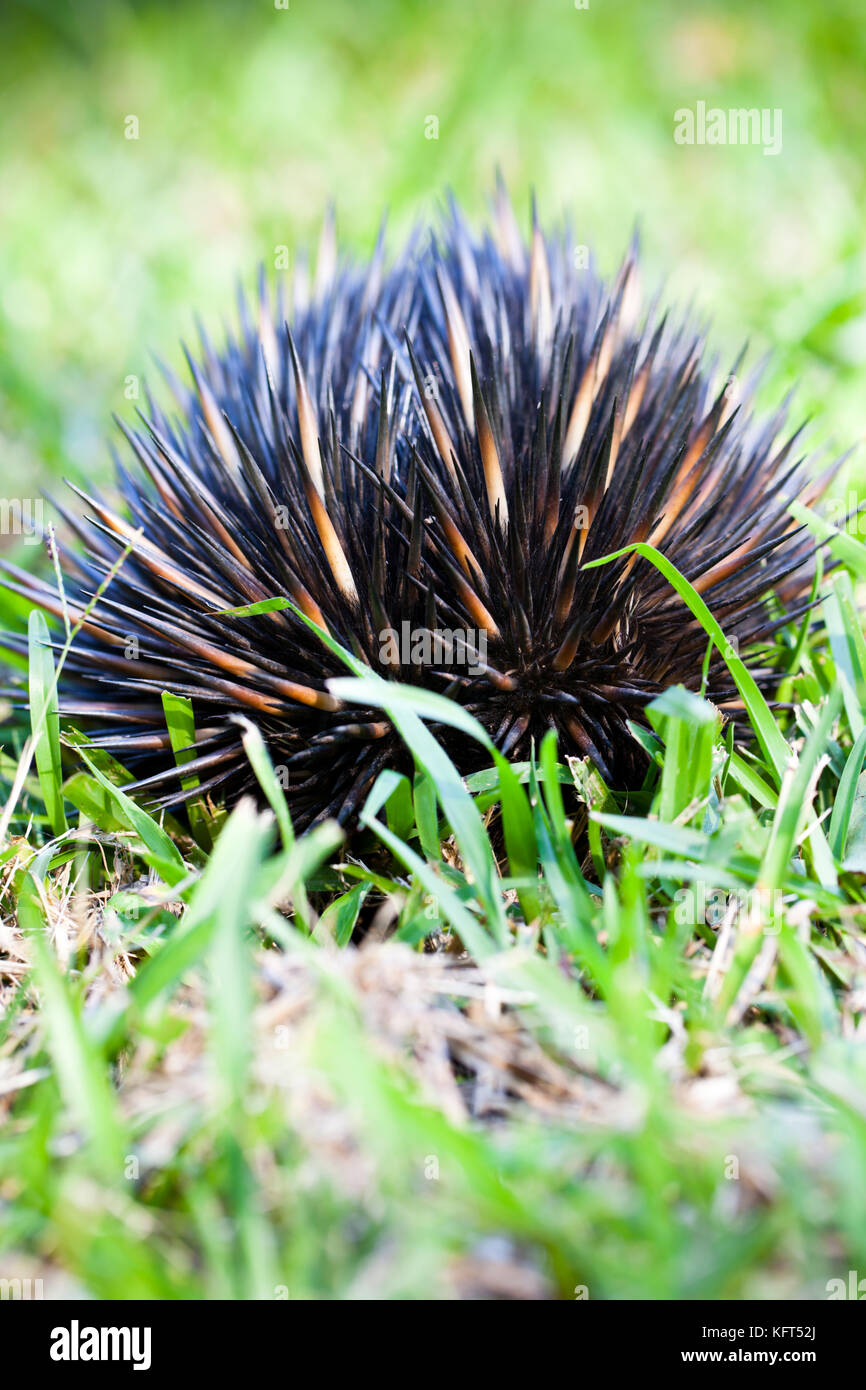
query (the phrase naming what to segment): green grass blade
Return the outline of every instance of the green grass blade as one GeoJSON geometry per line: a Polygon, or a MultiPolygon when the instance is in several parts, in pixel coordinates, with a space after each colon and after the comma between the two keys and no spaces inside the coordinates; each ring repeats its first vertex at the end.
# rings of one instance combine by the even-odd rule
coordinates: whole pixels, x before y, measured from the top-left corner
{"type": "Polygon", "coordinates": [[[496,944],[440,873],[397,837],[374,815],[368,814],[365,806],[359,816],[360,822],[375,833],[397,858],[423,885],[426,890],[437,900],[440,915],[451,923],[469,952],[478,960],[486,959],[496,948],[496,944]]]}
{"type": "Polygon", "coordinates": [[[767,889],[775,889],[781,885],[786,875],[789,862],[794,852],[798,830],[811,809],[810,786],[814,770],[826,746],[827,740],[841,703],[841,695],[837,690],[827,701],[815,727],[808,738],[795,767],[787,769],[774,817],[770,839],[765,852],[759,879],[760,884],[767,889]]]}
{"type": "Polygon", "coordinates": [[[835,798],[828,831],[828,839],[831,851],[838,862],[844,858],[850,823],[859,780],[866,752],[866,729],[862,729],[847,759],[835,798]]]}
{"type": "Polygon", "coordinates": [[[41,611],[35,609],[30,612],[28,623],[29,687],[30,720],[38,778],[49,821],[55,835],[61,835],[68,827],[64,809],[56,675],[50,635],[44,616],[41,611]]]}
{"type": "MultiPolygon", "coordinates": [[[[177,765],[181,767],[195,758],[195,724],[192,703],[188,698],[164,690],[161,697],[172,749],[177,765]]],[[[208,814],[202,799],[193,798],[185,802],[191,830],[198,844],[208,853],[212,848],[212,837],[208,814]]],[[[186,792],[199,786],[200,780],[195,773],[181,779],[181,786],[186,792]]]]}
{"type": "Polygon", "coordinates": [[[358,920],[362,906],[372,886],[368,883],[359,883],[331,903],[319,919],[314,934],[316,940],[332,938],[339,948],[344,948],[349,942],[358,920]]]}
{"type": "Polygon", "coordinates": [[[593,568],[632,553],[636,553],[654,565],[670,583],[714,643],[724,660],[742,698],[749,717],[764,753],[780,785],[789,754],[788,746],[765,699],[748,668],[729,643],[721,627],[695,588],[660,551],[648,543],[636,542],[608,555],[587,563],[583,568],[593,568]]]}
{"type": "Polygon", "coordinates": [[[107,795],[117,817],[140,838],[145,847],[143,855],[161,875],[167,884],[174,886],[187,876],[187,870],[181,855],[169,836],[158,823],[123,791],[109,781],[84,748],[79,747],[79,754],[107,795]]]}
{"type": "Polygon", "coordinates": [[[505,944],[508,935],[495,858],[481,816],[452,761],[422,721],[422,716],[460,728],[494,751],[486,733],[465,710],[442,697],[375,678],[339,678],[328,682],[329,689],[340,698],[363,705],[371,705],[385,709],[419,766],[431,774],[445,816],[454,833],[488,915],[491,927],[501,944],[505,944]]]}
{"type": "Polygon", "coordinates": [[[862,578],[866,578],[866,545],[846,531],[841,531],[817,513],[798,502],[791,502],[788,508],[789,512],[798,522],[807,526],[819,540],[826,543],[832,555],[862,578]]]}
{"type": "Polygon", "coordinates": [[[82,1021],[78,987],[63,975],[46,938],[47,925],[38,885],[29,873],[21,876],[18,894],[18,920],[33,950],[37,983],[41,992],[44,1032],[62,1095],[81,1132],[87,1136],[97,1168],[103,1181],[118,1186],[122,1177],[122,1158],[124,1151],[122,1129],[101,1048],[86,1032],[82,1021]]]}
{"type": "Polygon", "coordinates": [[[244,749],[258,782],[274,813],[284,848],[289,851],[295,843],[295,835],[284,789],[280,785],[266,744],[260,730],[252,721],[240,716],[239,721],[243,730],[242,739],[244,749]]]}

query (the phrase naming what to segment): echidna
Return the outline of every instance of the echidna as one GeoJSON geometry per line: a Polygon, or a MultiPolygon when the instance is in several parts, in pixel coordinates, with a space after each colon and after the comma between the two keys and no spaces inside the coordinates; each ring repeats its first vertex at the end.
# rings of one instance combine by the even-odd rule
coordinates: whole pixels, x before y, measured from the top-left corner
{"type": "MultiPolygon", "coordinates": [[[[233,716],[247,713],[262,729],[299,827],[330,814],[349,821],[380,769],[406,761],[397,736],[380,711],[343,707],[326,687],[345,668],[290,609],[240,617],[223,611],[283,595],[381,674],[448,693],[476,714],[504,754],[524,758],[549,727],[557,731],[561,754],[588,755],[613,787],[632,787],[645,771],[645,754],[627,728],[651,698],[675,682],[698,688],[707,637],[655,567],[633,556],[586,570],[586,563],[640,539],[659,547],[703,596],[767,690],[775,680],[760,650],[807,602],[812,542],[790,522],[788,503],[819,493],[793,455],[796,435],[776,444],[785,411],[756,423],[749,410],[751,388],[714,387],[701,332],[649,310],[641,319],[634,247],[608,287],[564,232],[548,238],[534,219],[528,247],[500,187],[491,231],[478,240],[454,205],[426,247],[414,246],[387,272],[381,244],[363,269],[337,260],[332,228],[327,225],[311,294],[296,285],[289,325],[279,293],[275,310],[262,278],[256,316],[241,302],[240,331],[217,353],[204,335],[189,389],[170,377],[179,413],[171,417],[151,401],[143,429],[122,427],[135,459],[131,470],[118,463],[120,510],[87,496],[91,521],[66,517],[87,551],[63,550],[69,608],[79,614],[139,527],[143,531],[73,646],[62,681],[62,711],[87,720],[95,741],[135,769],[141,790],[167,806],[183,798],[160,703],[164,689],[190,697],[197,724],[196,762],[201,789],[230,802],[255,785],[233,716]],[[418,634],[459,634],[450,647],[417,641],[418,634]]],[[[57,590],[16,570],[11,585],[53,614],[62,611],[57,590]]],[[[708,667],[707,696],[724,706],[737,700],[726,666],[717,653],[708,667]]]]}

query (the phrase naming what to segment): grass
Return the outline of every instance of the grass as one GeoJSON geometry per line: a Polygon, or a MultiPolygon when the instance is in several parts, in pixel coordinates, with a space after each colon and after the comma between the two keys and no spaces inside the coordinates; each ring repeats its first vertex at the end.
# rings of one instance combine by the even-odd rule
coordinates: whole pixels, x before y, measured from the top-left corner
{"type": "MultiPolygon", "coordinates": [[[[385,708],[414,756],[414,778],[383,772],[363,808],[361,836],[348,844],[330,823],[296,840],[262,737],[248,724],[245,745],[271,811],[243,802],[222,820],[202,804],[207,848],[168,816],[159,824],[123,790],[124,772],[76,737],[80,761],[61,766],[54,747],[52,658],[39,622],[32,627],[32,734],[38,777],[24,767],[2,857],[4,904],[0,962],[0,1269],[6,1277],[42,1276],[46,1290],[125,1298],[816,1298],[866,1260],[864,994],[864,714],[852,655],[863,647],[859,623],[842,603],[836,643],[818,629],[780,634],[775,654],[785,706],[772,712],[729,652],[755,737],[742,745],[701,696],[677,688],[656,700],[644,739],[654,758],[643,790],[626,801],[611,794],[587,762],[560,758],[551,735],[530,764],[511,764],[491,750],[491,769],[463,782],[434,734],[445,723],[489,741],[467,713],[430,694],[382,681],[345,654],[353,672],[334,688],[385,708]]],[[[676,571],[670,577],[718,646],[725,637],[676,571]]],[[[828,596],[845,589],[845,568],[824,584],[828,596]]]]}

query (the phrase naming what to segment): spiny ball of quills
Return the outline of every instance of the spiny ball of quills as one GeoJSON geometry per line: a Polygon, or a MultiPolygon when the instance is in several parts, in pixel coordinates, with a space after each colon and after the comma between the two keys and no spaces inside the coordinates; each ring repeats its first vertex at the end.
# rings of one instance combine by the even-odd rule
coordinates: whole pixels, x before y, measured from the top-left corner
{"type": "MultiPolygon", "coordinates": [[[[123,426],[131,461],[117,464],[119,505],[85,496],[91,517],[66,516],[85,549],[64,547],[65,602],[74,622],[130,547],[72,648],[63,672],[61,709],[136,773],[142,793],[166,806],[184,799],[160,699],[166,689],[191,699],[196,723],[195,761],[184,766],[203,792],[230,803],[257,786],[241,743],[240,714],[259,724],[299,829],[330,814],[350,823],[381,769],[408,765],[408,755],[382,710],[346,707],[327,687],[346,667],[291,609],[241,617],[222,612],[282,595],[383,676],[441,691],[471,710],[508,757],[526,759],[548,729],[556,730],[560,755],[589,756],[614,788],[639,785],[647,763],[628,727],[653,697],[674,683],[700,687],[707,635],[654,565],[632,554],[596,568],[586,564],[638,540],[652,543],[692,582],[768,691],[775,680],[760,656],[779,628],[807,607],[813,544],[789,519],[791,498],[812,502],[823,487],[795,456],[796,435],[779,441],[785,413],[757,422],[749,409],[750,388],[706,361],[702,333],[641,308],[634,249],[608,287],[565,233],[546,237],[535,220],[525,244],[503,189],[497,189],[491,229],[478,239],[453,204],[433,235],[417,237],[389,270],[381,242],[361,268],[338,257],[332,221],[326,222],[311,290],[296,275],[290,310],[262,284],[253,312],[240,300],[240,332],[216,352],[203,333],[189,388],[168,374],[177,409],[166,412],[152,401],[140,428],[123,426]]],[[[737,693],[717,652],[707,671],[707,696],[735,713],[737,693]]],[[[56,616],[64,601],[51,586],[15,570],[10,584],[56,616]]],[[[485,755],[447,736],[462,772],[485,755]]]]}

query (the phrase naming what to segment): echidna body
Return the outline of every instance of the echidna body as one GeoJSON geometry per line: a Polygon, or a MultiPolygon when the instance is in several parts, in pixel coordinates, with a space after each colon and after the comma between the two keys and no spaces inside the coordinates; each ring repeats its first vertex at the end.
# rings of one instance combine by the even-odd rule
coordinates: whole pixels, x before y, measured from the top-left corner
{"type": "MultiPolygon", "coordinates": [[[[189,390],[171,378],[179,415],[151,406],[143,429],[125,429],[134,467],[118,465],[119,509],[89,497],[90,523],[68,516],[87,552],[64,550],[66,600],[74,620],[131,543],[130,550],[73,646],[62,679],[62,711],[87,721],[96,741],[134,769],[144,790],[166,805],[184,798],[162,711],[163,690],[190,697],[196,720],[198,788],[230,802],[255,786],[235,716],[245,714],[260,725],[299,828],[327,815],[350,821],[381,768],[406,762],[398,737],[380,710],[344,707],[327,688],[346,668],[291,609],[241,617],[223,612],[282,595],[382,675],[447,693],[472,711],[506,755],[524,758],[550,727],[557,731],[560,754],[588,755],[614,787],[634,785],[646,758],[627,728],[650,700],[673,683],[699,686],[707,636],[656,568],[633,555],[590,569],[587,563],[641,540],[658,547],[699,591],[767,689],[774,676],[760,666],[760,648],[805,604],[813,543],[790,522],[789,502],[819,493],[793,454],[795,437],[777,443],[785,412],[758,424],[748,412],[749,389],[714,388],[700,333],[649,313],[640,321],[636,257],[630,252],[611,288],[578,260],[568,236],[545,237],[535,222],[526,247],[503,191],[498,191],[493,232],[479,241],[453,206],[439,236],[386,271],[381,244],[365,269],[339,265],[328,225],[311,295],[296,291],[289,325],[262,285],[255,320],[242,303],[240,333],[217,354],[204,336],[189,390]],[[462,649],[428,659],[383,634],[464,633],[462,649]]],[[[737,700],[726,666],[717,652],[709,664],[706,694],[724,706],[737,700]]],[[[62,597],[51,587],[16,571],[11,585],[59,615],[62,597]]]]}

